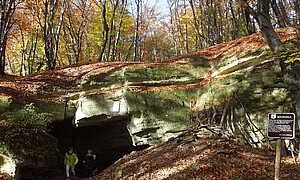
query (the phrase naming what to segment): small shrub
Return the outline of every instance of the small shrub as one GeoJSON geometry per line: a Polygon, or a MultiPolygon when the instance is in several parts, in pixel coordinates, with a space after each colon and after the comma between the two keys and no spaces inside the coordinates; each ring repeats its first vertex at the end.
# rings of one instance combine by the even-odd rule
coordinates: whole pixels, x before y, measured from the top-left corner
{"type": "Polygon", "coordinates": [[[14,125],[20,127],[30,127],[28,126],[35,127],[46,127],[53,119],[52,114],[46,113],[38,113],[36,110],[36,109],[32,103],[25,105],[22,109],[12,112],[10,112],[4,113],[4,115],[9,117],[9,121],[14,125]]]}

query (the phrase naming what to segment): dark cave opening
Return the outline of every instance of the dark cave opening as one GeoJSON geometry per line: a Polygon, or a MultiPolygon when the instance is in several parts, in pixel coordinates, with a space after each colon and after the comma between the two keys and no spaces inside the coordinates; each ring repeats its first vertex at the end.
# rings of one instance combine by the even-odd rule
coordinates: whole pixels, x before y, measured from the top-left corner
{"type": "Polygon", "coordinates": [[[122,157],[127,154],[133,151],[138,151],[149,147],[148,145],[138,146],[133,146],[132,140],[126,126],[127,126],[128,120],[124,119],[125,120],[111,122],[104,124],[100,126],[95,125],[91,126],[76,127],[72,125],[72,120],[55,122],[51,124],[51,130],[50,134],[58,139],[58,144],[60,152],[61,152],[63,156],[69,147],[75,147],[79,161],[76,167],[76,176],[81,177],[85,177],[85,168],[83,164],[83,160],[86,153],[88,149],[91,149],[96,156],[96,168],[98,169],[98,173],[105,169],[122,157]]]}

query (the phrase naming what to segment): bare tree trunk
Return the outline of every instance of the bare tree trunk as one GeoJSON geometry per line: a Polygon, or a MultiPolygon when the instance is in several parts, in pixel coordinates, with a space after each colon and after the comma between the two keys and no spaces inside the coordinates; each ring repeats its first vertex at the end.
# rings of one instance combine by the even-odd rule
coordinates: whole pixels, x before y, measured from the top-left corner
{"type": "Polygon", "coordinates": [[[175,26],[173,18],[174,18],[173,14],[173,10],[172,9],[173,3],[171,4],[169,4],[170,18],[171,32],[171,36],[173,43],[175,52],[175,56],[178,56],[179,54],[178,48],[178,44],[175,36],[175,30],[174,26],[175,26]]]}
{"type": "Polygon", "coordinates": [[[103,61],[104,59],[104,55],[108,39],[108,35],[109,29],[107,22],[106,15],[106,0],[104,0],[102,5],[102,11],[103,27],[103,39],[102,46],[98,59],[98,61],[103,61]]]}
{"type": "Polygon", "coordinates": [[[269,9],[270,0],[258,0],[258,14],[256,17],[261,30],[263,35],[269,46],[272,51],[280,50],[281,49],[283,44],[282,42],[277,35],[273,27],[272,26],[269,13],[270,7],[269,9]]]}
{"type": "Polygon", "coordinates": [[[270,5],[270,0],[258,0],[258,2],[257,6],[258,12],[256,12],[250,7],[248,3],[245,3],[243,0],[242,3],[243,7],[247,9],[256,20],[258,23],[263,36],[265,40],[268,44],[271,50],[274,51],[281,51],[285,50],[285,47],[284,47],[282,42],[277,35],[271,23],[270,18],[269,9],[270,11],[269,3],[270,5]]]}
{"type": "Polygon", "coordinates": [[[286,9],[283,4],[282,0],[279,0],[279,6],[281,13],[283,21],[284,22],[286,26],[290,26],[291,24],[291,23],[287,14],[286,9]]]}
{"type": "Polygon", "coordinates": [[[13,75],[14,73],[15,75],[15,68],[12,64],[10,59],[8,56],[7,61],[7,63],[9,68],[13,75]]]}
{"type": "Polygon", "coordinates": [[[295,20],[294,24],[299,24],[300,22],[300,5],[299,0],[293,0],[294,4],[294,8],[296,17],[295,20]]]}
{"type": "Polygon", "coordinates": [[[139,36],[140,20],[140,12],[141,0],[135,0],[136,6],[136,18],[135,27],[134,44],[134,51],[133,60],[135,61],[139,60],[138,57],[139,57],[140,49],[139,36]]]}
{"type": "Polygon", "coordinates": [[[84,0],[79,0],[75,7],[74,4],[68,4],[67,8],[68,10],[66,14],[67,18],[67,22],[64,23],[64,33],[65,47],[68,52],[67,56],[68,58],[69,64],[73,64],[73,60],[76,65],[79,61],[82,53],[83,38],[86,32],[87,20],[89,16],[89,13],[91,5],[84,0]],[[74,11],[77,12],[76,16],[82,17],[75,20],[74,19],[74,11]]]}
{"type": "Polygon", "coordinates": [[[110,34],[108,42],[108,46],[107,51],[108,59],[112,60],[112,57],[110,57],[110,54],[112,42],[115,35],[115,16],[117,8],[119,5],[119,0],[116,0],[116,2],[115,0],[113,4],[112,2],[113,8],[112,15],[110,21],[110,34]]]}
{"type": "MultiPolygon", "coordinates": [[[[255,31],[255,30],[253,26],[253,23],[250,17],[250,13],[249,13],[248,9],[244,8],[244,15],[246,23],[246,29],[249,35],[250,35],[256,32],[255,31]]],[[[248,2],[246,1],[248,0],[243,0],[244,3],[248,2]]]]}
{"type": "Polygon", "coordinates": [[[53,36],[52,32],[54,15],[54,10],[57,6],[57,1],[49,1],[47,0],[45,1],[44,2],[45,9],[44,14],[44,22],[45,24],[43,26],[43,35],[44,47],[47,64],[47,68],[50,70],[54,69],[56,64],[55,60],[53,58],[54,54],[53,41],[53,36]]]}
{"type": "MultiPolygon", "coordinates": [[[[184,39],[185,53],[188,54],[189,52],[189,45],[188,38],[188,34],[187,19],[184,23],[184,39]]],[[[187,12],[186,7],[187,9],[186,2],[185,0],[184,1],[184,13],[183,15],[185,16],[187,12]]]]}
{"type": "Polygon", "coordinates": [[[120,17],[119,17],[120,19],[118,24],[118,28],[114,43],[114,45],[112,51],[112,61],[115,61],[117,50],[117,46],[120,40],[121,32],[121,28],[123,24],[123,18],[127,5],[127,0],[122,0],[122,6],[121,4],[122,9],[121,7],[120,17]]]}
{"type": "Polygon", "coordinates": [[[21,61],[21,66],[19,75],[22,76],[26,76],[26,70],[25,61],[26,57],[25,57],[27,53],[26,52],[27,47],[28,43],[28,40],[25,40],[24,33],[22,27],[20,27],[21,37],[22,44],[21,61]]]}
{"type": "MultiPolygon", "coordinates": [[[[175,36],[176,40],[180,45],[184,47],[184,45],[181,45],[184,40],[184,35],[181,24],[182,22],[181,23],[181,18],[179,14],[179,0],[175,0],[177,1],[174,1],[175,8],[174,13],[174,24],[176,28],[176,34],[175,36]]],[[[179,48],[179,53],[182,54],[183,54],[183,52],[182,48],[179,48]]]]}
{"type": "MultiPolygon", "coordinates": [[[[201,46],[200,44],[201,48],[203,48],[208,47],[210,43],[210,38],[208,36],[208,32],[209,34],[208,29],[209,29],[208,24],[209,21],[207,16],[201,16],[200,23],[201,31],[204,35],[203,40],[201,42],[201,46]]],[[[201,15],[206,14],[207,6],[207,4],[203,2],[205,0],[201,0],[200,5],[200,13],[201,15]]]]}
{"type": "Polygon", "coordinates": [[[32,69],[33,65],[32,67],[32,61],[33,63],[36,55],[36,51],[38,40],[38,29],[36,29],[38,28],[34,29],[34,31],[31,31],[31,43],[29,52],[27,58],[28,75],[31,75],[33,70],[32,69]]]}
{"type": "Polygon", "coordinates": [[[6,74],[5,71],[5,61],[6,47],[6,43],[7,39],[6,37],[1,41],[5,41],[4,42],[0,42],[0,75],[4,75],[6,74]]]}
{"type": "Polygon", "coordinates": [[[194,6],[193,0],[189,0],[189,1],[192,11],[194,23],[196,35],[196,49],[200,49],[200,44],[201,38],[200,40],[201,34],[200,36],[198,21],[196,17],[196,14],[194,6]]]}
{"type": "Polygon", "coordinates": [[[56,12],[58,8],[58,0],[45,0],[44,3],[44,20],[42,21],[39,19],[40,24],[43,29],[43,38],[45,54],[46,57],[47,67],[50,71],[51,70],[55,69],[56,65],[57,56],[59,47],[58,48],[60,34],[65,8],[66,0],[62,0],[62,2],[59,16],[58,23],[57,25],[54,24],[56,12]]]}
{"type": "Polygon", "coordinates": [[[5,62],[6,54],[5,56],[6,51],[7,39],[8,34],[11,28],[13,23],[12,20],[13,20],[12,17],[15,11],[17,6],[20,2],[17,0],[1,0],[0,5],[0,12],[1,10],[0,17],[0,75],[4,75],[5,73],[5,62]]]}
{"type": "Polygon", "coordinates": [[[232,4],[233,3],[232,0],[229,1],[229,6],[231,14],[232,18],[231,16],[231,22],[232,20],[233,27],[231,31],[231,40],[233,40],[237,38],[238,36],[238,32],[237,34],[238,29],[238,25],[236,17],[233,9],[232,4]]]}
{"type": "Polygon", "coordinates": [[[276,16],[278,25],[280,26],[278,27],[286,27],[286,25],[284,21],[283,17],[280,11],[277,3],[276,0],[271,0],[271,6],[276,16]]]}
{"type": "MultiPolygon", "coordinates": [[[[53,60],[54,58],[55,62],[58,57],[58,53],[59,45],[61,30],[63,22],[63,19],[65,11],[66,4],[66,0],[62,0],[61,5],[61,11],[60,11],[58,24],[55,30],[56,31],[55,34],[55,39],[54,52],[54,56],[53,60]]],[[[55,69],[55,66],[54,67],[55,69]]]]}

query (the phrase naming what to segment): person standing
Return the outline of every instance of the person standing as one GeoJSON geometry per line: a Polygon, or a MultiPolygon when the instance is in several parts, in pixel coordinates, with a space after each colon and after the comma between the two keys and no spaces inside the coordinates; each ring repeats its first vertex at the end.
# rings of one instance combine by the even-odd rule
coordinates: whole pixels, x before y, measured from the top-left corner
{"type": "Polygon", "coordinates": [[[73,176],[75,176],[75,167],[78,162],[78,158],[76,154],[75,149],[72,147],[71,147],[67,150],[69,151],[65,153],[64,163],[66,167],[66,172],[67,178],[70,177],[70,169],[71,171],[73,176]]]}
{"type": "Polygon", "coordinates": [[[85,165],[86,169],[86,173],[87,177],[91,177],[93,176],[93,172],[95,168],[95,165],[96,155],[93,155],[92,150],[88,150],[83,162],[85,165]]]}

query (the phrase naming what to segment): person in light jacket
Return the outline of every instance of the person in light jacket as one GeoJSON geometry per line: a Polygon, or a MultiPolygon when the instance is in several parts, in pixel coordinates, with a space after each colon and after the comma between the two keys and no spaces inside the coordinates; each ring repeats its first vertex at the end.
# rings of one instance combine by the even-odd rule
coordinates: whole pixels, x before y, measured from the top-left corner
{"type": "Polygon", "coordinates": [[[66,174],[67,178],[70,177],[70,169],[71,171],[73,176],[75,176],[75,167],[78,162],[78,158],[73,147],[70,147],[68,151],[68,152],[65,153],[64,163],[66,167],[66,174]]]}

